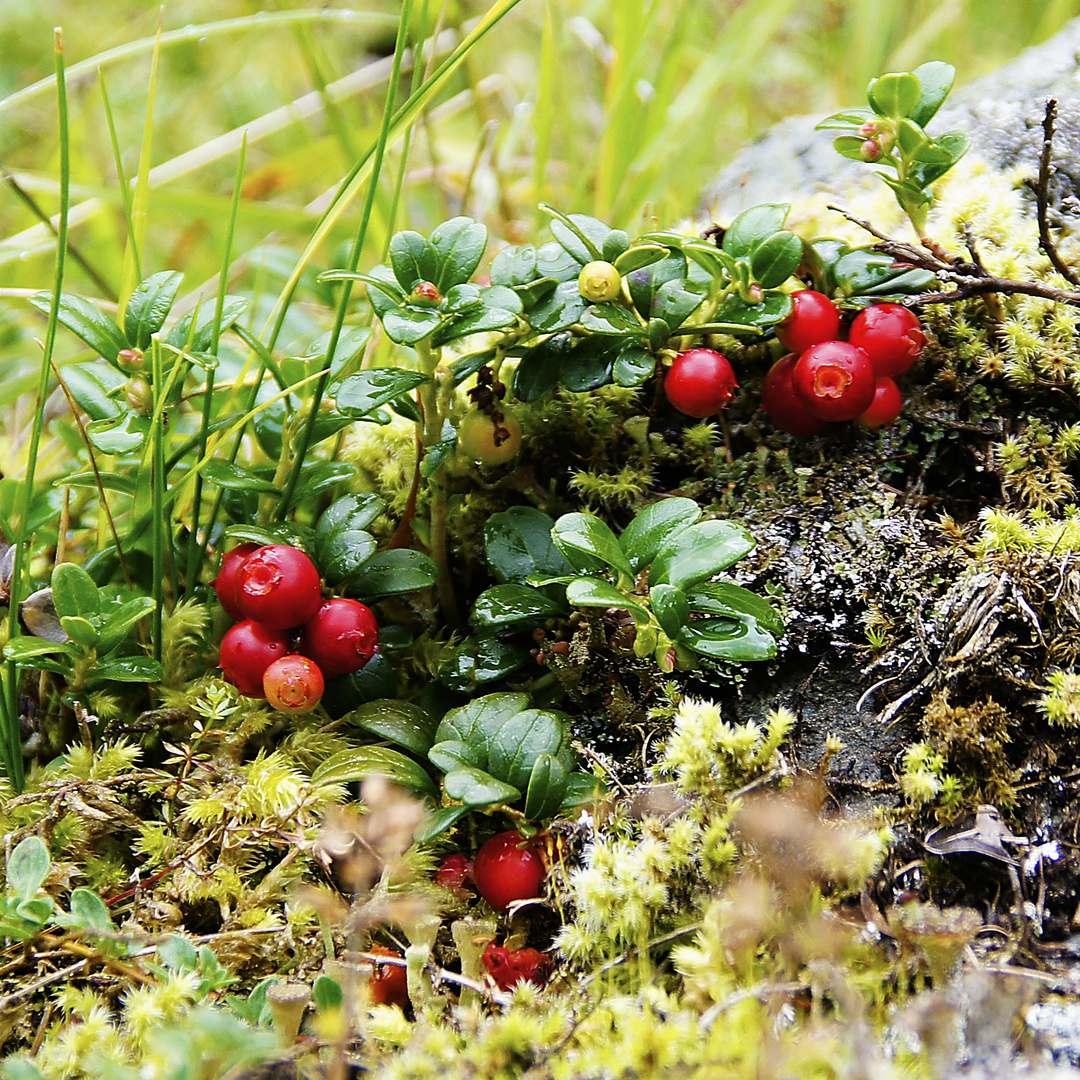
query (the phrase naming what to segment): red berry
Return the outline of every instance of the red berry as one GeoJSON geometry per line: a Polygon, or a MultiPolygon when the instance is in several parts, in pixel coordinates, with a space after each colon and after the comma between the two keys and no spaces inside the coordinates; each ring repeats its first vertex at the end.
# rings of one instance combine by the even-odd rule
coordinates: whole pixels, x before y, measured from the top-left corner
{"type": "Polygon", "coordinates": [[[223,637],[220,649],[220,666],[225,679],[234,685],[244,696],[260,698],[264,696],[263,683],[264,672],[275,661],[287,655],[289,647],[289,636],[283,631],[248,620],[233,625],[223,637]]]}
{"type": "Polygon", "coordinates": [[[519,982],[529,981],[538,986],[543,986],[549,978],[552,965],[552,960],[549,954],[530,948],[510,950],[503,946],[497,946],[493,942],[488,944],[482,956],[482,962],[489,975],[501,990],[509,990],[519,982]]]}
{"type": "Polygon", "coordinates": [[[325,687],[323,674],[318,665],[305,656],[290,654],[277,659],[266,668],[263,674],[263,689],[268,702],[279,711],[297,714],[307,712],[316,706],[321,698],[325,687]]]}
{"type": "Polygon", "coordinates": [[[327,676],[348,674],[362,669],[376,652],[378,643],[378,626],[372,611],[359,601],[343,598],[335,598],[323,603],[314,616],[304,624],[301,652],[315,661],[327,676]]]}
{"type": "Polygon", "coordinates": [[[850,342],[867,353],[877,375],[893,378],[906,371],[915,363],[925,344],[926,338],[918,319],[907,307],[892,303],[882,303],[864,309],[853,321],[849,336],[850,342]]]}
{"type": "Polygon", "coordinates": [[[786,349],[797,354],[801,353],[812,345],[838,338],[842,314],[830,298],[817,291],[806,289],[795,293],[791,297],[793,306],[792,311],[776,328],[777,337],[786,349]]]}
{"type": "Polygon", "coordinates": [[[819,434],[826,430],[827,425],[810,411],[796,395],[792,386],[792,371],[798,358],[795,354],[788,354],[776,362],[766,375],[762,389],[762,408],[768,413],[776,429],[804,438],[819,434]]]}
{"type": "Polygon", "coordinates": [[[862,349],[842,341],[826,341],[812,346],[799,357],[792,370],[792,384],[796,395],[816,417],[827,421],[853,420],[868,408],[874,397],[875,373],[867,355],[862,349]]]}
{"type": "MultiPolygon", "coordinates": [[[[407,971],[403,965],[379,964],[375,969],[368,984],[373,1004],[395,1005],[403,1009],[409,1005],[410,1001],[408,992],[407,971]]],[[[367,950],[374,955],[401,958],[400,954],[386,947],[376,945],[367,950]]]]}
{"type": "Polygon", "coordinates": [[[268,626],[283,629],[297,626],[309,620],[320,608],[322,601],[319,573],[311,559],[300,549],[286,545],[269,545],[261,548],[248,557],[236,573],[236,595],[238,607],[244,616],[268,626]]]}
{"type": "Polygon", "coordinates": [[[870,405],[856,420],[859,425],[872,430],[877,430],[893,423],[900,414],[903,404],[902,394],[894,381],[887,377],[879,377],[876,381],[874,398],[870,405]]]}
{"type": "Polygon", "coordinates": [[[218,575],[212,583],[222,607],[236,621],[244,618],[237,604],[236,595],[236,576],[238,571],[249,556],[259,549],[260,545],[250,542],[239,545],[224,554],[218,575]]]}
{"type": "Polygon", "coordinates": [[[495,909],[504,910],[515,901],[539,897],[545,876],[545,864],[540,854],[515,829],[495,835],[483,845],[473,861],[472,876],[479,894],[495,909]]]}
{"type": "Polygon", "coordinates": [[[678,355],[667,372],[664,383],[665,395],[675,408],[689,416],[701,418],[713,415],[733,399],[738,386],[732,366],[722,354],[707,348],[695,348],[678,355]]]}
{"type": "Polygon", "coordinates": [[[454,892],[460,893],[464,891],[464,882],[472,877],[472,861],[460,853],[455,853],[444,859],[435,875],[435,883],[454,892]]]}

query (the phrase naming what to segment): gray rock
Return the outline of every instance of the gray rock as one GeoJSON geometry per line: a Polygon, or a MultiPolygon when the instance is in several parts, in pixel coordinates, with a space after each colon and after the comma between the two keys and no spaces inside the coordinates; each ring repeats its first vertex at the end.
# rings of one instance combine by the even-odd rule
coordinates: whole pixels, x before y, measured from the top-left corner
{"type": "MultiPolygon", "coordinates": [[[[1080,191],[1080,19],[1075,19],[1049,41],[1031,48],[995,72],[956,90],[929,126],[932,135],[959,128],[972,135],[974,152],[1001,170],[1029,162],[1032,176],[1036,176],[1046,98],[1054,97],[1060,102],[1054,157],[1057,172],[1051,185],[1055,203],[1080,191]]],[[[796,116],[777,123],[757,141],[742,149],[706,191],[703,209],[724,224],[743,209],[762,202],[785,201],[826,190],[844,193],[873,173],[871,168],[841,158],[832,149],[833,133],[813,130],[821,116],[796,116]]],[[[851,101],[846,106],[865,106],[865,101],[851,101]]]]}

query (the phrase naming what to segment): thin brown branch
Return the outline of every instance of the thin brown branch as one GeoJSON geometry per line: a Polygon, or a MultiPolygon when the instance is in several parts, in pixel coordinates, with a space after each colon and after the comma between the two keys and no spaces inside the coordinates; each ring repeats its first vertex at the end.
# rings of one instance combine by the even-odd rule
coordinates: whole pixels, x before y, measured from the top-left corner
{"type": "Polygon", "coordinates": [[[1046,102],[1043,124],[1043,140],[1039,158],[1039,172],[1037,180],[1026,178],[1023,183],[1035,194],[1040,247],[1047,256],[1058,273],[1072,285],[1080,285],[1080,278],[1064,261],[1058,252],[1049,228],[1048,216],[1050,179],[1055,170],[1052,163],[1053,141],[1057,111],[1057,100],[1049,97],[1046,102]]]}

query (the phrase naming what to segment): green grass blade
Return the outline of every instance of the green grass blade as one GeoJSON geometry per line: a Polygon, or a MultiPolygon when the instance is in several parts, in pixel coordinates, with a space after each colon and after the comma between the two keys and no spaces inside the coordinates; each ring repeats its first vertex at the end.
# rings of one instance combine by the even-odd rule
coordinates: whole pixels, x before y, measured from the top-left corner
{"type": "Polygon", "coordinates": [[[108,94],[103,71],[99,68],[99,87],[102,97],[111,142],[119,189],[123,203],[131,253],[134,263],[136,280],[142,280],[141,259],[134,224],[131,190],[126,176],[113,112],[108,94]]]}

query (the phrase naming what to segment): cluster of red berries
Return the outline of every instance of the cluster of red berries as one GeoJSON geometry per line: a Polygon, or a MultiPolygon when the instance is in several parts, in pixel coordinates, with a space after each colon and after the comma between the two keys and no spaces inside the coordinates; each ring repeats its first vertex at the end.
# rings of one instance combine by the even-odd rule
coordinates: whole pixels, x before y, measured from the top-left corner
{"type": "Polygon", "coordinates": [[[806,438],[824,431],[828,422],[852,420],[871,431],[887,426],[899,416],[904,401],[894,378],[909,369],[920,355],[926,340],[918,319],[909,309],[895,303],[882,303],[864,309],[854,319],[846,341],[841,339],[841,313],[833,301],[822,293],[807,289],[793,294],[793,312],[777,327],[777,338],[790,351],[769,370],[762,388],[762,406],[778,429],[806,438]]]}
{"type": "Polygon", "coordinates": [[[246,542],[227,552],[213,585],[224,610],[238,622],[225,633],[220,648],[220,666],[224,677],[247,697],[265,697],[274,708],[287,713],[303,713],[313,708],[322,697],[326,678],[360,670],[377,650],[378,626],[370,609],[358,601],[342,598],[323,600],[320,575],[312,560],[301,549],[281,544],[262,546],[246,542]]]}

